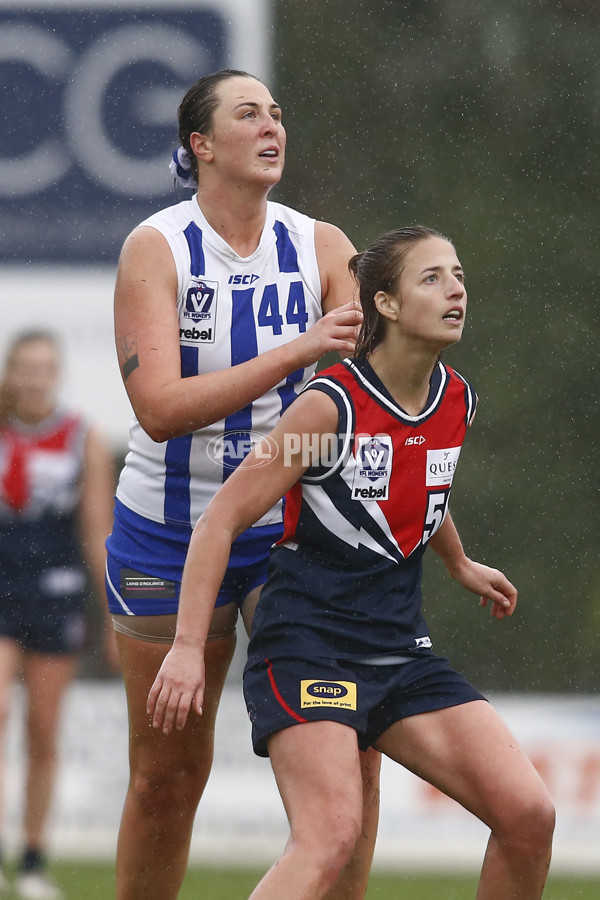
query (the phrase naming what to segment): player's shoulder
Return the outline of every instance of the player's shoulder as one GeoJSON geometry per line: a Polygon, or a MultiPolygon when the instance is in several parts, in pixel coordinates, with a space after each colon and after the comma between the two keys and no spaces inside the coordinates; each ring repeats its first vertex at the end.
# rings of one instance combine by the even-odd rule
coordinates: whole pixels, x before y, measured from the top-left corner
{"type": "Polygon", "coordinates": [[[314,374],[305,387],[316,386],[333,382],[340,382],[345,383],[348,379],[348,368],[347,361],[343,360],[335,363],[324,368],[314,374]]]}
{"type": "Polygon", "coordinates": [[[194,212],[193,201],[184,201],[172,206],[159,210],[139,223],[129,234],[125,240],[121,252],[120,260],[122,264],[133,265],[137,264],[146,265],[152,262],[161,264],[165,263],[172,253],[181,235],[194,219],[194,212]]]}
{"type": "Polygon", "coordinates": [[[139,223],[135,231],[145,227],[151,227],[167,235],[175,235],[183,231],[191,222],[195,221],[195,215],[197,204],[195,199],[183,201],[157,211],[139,223]]]}
{"type": "Polygon", "coordinates": [[[440,364],[445,372],[447,377],[450,381],[458,386],[466,387],[473,392],[474,390],[470,380],[452,367],[445,363],[440,363],[440,364]]]}
{"type": "Polygon", "coordinates": [[[446,373],[449,384],[455,395],[463,398],[465,404],[467,420],[470,424],[473,420],[478,402],[478,396],[471,382],[461,374],[446,364],[440,363],[446,373]]]}
{"type": "Polygon", "coordinates": [[[346,260],[356,252],[355,247],[342,229],[331,223],[320,220],[315,220],[315,242],[321,252],[332,252],[336,253],[341,252],[346,260]]]}
{"type": "Polygon", "coordinates": [[[332,399],[338,408],[347,411],[353,409],[352,388],[352,378],[345,360],[327,367],[318,372],[309,380],[302,393],[318,391],[332,399]]]}
{"type": "Polygon", "coordinates": [[[313,233],[315,226],[315,219],[291,207],[272,201],[268,201],[268,214],[273,221],[283,223],[289,231],[296,232],[308,232],[313,233]]]}

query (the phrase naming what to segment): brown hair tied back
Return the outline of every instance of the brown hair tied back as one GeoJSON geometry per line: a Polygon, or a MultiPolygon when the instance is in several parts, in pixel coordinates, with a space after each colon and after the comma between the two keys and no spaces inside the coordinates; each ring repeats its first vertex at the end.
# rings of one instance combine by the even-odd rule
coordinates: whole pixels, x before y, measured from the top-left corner
{"type": "Polygon", "coordinates": [[[213,114],[219,103],[219,99],[216,90],[217,86],[222,82],[235,77],[251,78],[257,80],[254,76],[244,71],[232,69],[223,69],[202,77],[189,88],[182,100],[178,109],[179,137],[181,144],[189,154],[193,175],[196,183],[198,178],[197,161],[191,150],[190,141],[190,135],[195,132],[206,134],[211,131],[213,114]]]}

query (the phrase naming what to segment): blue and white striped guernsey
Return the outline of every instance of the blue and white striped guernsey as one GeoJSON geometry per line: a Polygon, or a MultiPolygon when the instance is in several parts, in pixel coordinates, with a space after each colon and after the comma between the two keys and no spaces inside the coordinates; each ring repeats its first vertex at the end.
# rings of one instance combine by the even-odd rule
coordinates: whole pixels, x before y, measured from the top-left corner
{"type": "MultiPolygon", "coordinates": [[[[242,258],[210,227],[194,198],[158,212],[142,223],[163,233],[172,251],[178,276],[177,308],[179,317],[182,376],[187,377],[229,368],[285,343],[307,330],[322,316],[321,289],[314,240],[314,220],[283,205],[268,202],[265,225],[258,248],[250,257],[242,258]]],[[[133,511],[156,522],[179,523],[193,526],[222,482],[250,449],[253,436],[267,433],[314,372],[314,366],[294,372],[259,399],[230,416],[192,434],[160,443],[151,440],[134,417],[131,428],[129,450],[117,489],[117,498],[133,511]]],[[[281,521],[280,503],[259,521],[258,525],[281,521]]]]}

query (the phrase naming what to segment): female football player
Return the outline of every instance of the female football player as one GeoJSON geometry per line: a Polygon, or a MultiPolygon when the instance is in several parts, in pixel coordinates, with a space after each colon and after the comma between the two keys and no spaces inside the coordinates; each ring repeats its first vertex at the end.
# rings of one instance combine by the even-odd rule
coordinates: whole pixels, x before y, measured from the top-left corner
{"type": "Polygon", "coordinates": [[[175,640],[149,695],[149,708],[156,730],[183,730],[189,710],[202,714],[205,681],[203,655],[214,602],[227,562],[231,542],[287,490],[283,536],[273,553],[268,577],[255,614],[244,683],[256,754],[269,755],[292,831],[284,853],[252,893],[252,900],[317,900],[326,896],[353,852],[361,828],[362,796],[359,753],[374,747],[462,804],[491,829],[477,891],[478,900],[535,900],[542,895],[550,859],[555,811],[542,781],[504,723],[477,689],[435,652],[421,609],[421,561],[428,543],[441,555],[451,576],[481,599],[499,621],[514,612],[518,592],[502,572],[468,559],[446,510],[462,444],[475,412],[476,396],[469,383],[439,358],[443,350],[461,340],[467,299],[462,268],[452,243],[431,229],[413,226],[386,234],[364,253],[353,256],[350,267],[359,286],[364,318],[355,355],[315,377],[270,433],[217,494],[195,528],[185,568],[175,640]]]}
{"type": "MultiPolygon", "coordinates": [[[[46,869],[47,824],[56,780],[57,746],[62,701],[76,671],[86,638],[87,574],[91,575],[99,597],[103,597],[106,537],[110,529],[114,485],[112,458],[102,436],[79,414],[63,408],[58,399],[61,370],[60,348],[53,333],[40,330],[21,332],[11,341],[0,383],[0,701],[0,743],[3,747],[13,687],[22,671],[26,702],[26,784],[24,808],[24,845],[14,886],[16,895],[23,900],[58,900],[64,896],[46,869]]],[[[106,648],[110,663],[117,665],[114,635],[106,616],[106,648]]],[[[0,870],[0,896],[8,889],[4,873],[0,870]]]]}
{"type": "MultiPolygon", "coordinates": [[[[355,250],[341,230],[266,199],[282,175],[286,142],[281,110],[264,84],[243,72],[226,70],[201,78],[185,95],[179,109],[180,147],[171,166],[176,177],[197,192],[191,197],[148,218],[126,239],[120,259],[115,296],[116,340],[123,379],[135,413],[127,459],[118,485],[113,532],[108,542],[107,593],[120,647],[130,721],[130,779],[120,830],[117,855],[117,900],[170,900],[177,897],[185,872],[195,813],[212,765],[214,725],[220,695],[234,648],[238,609],[248,624],[265,576],[270,545],[282,535],[281,505],[277,497],[257,524],[237,539],[215,605],[206,652],[207,680],[203,717],[194,717],[185,731],[166,736],[150,728],[145,705],[149,689],[173,640],[181,575],[192,528],[214,494],[249,448],[254,435],[267,433],[313,373],[317,361],[328,351],[351,352],[361,311],[351,302],[352,286],[346,263],[355,250]]],[[[363,897],[376,831],[379,754],[373,749],[361,754],[366,790],[364,844],[333,897],[356,900],[363,897]]]]}

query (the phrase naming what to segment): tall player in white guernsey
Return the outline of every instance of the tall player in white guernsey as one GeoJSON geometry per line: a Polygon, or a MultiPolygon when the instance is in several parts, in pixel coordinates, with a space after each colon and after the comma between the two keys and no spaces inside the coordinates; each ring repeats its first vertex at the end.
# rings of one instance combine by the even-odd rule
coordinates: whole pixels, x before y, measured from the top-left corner
{"type": "MultiPolygon", "coordinates": [[[[135,413],[129,452],[118,487],[113,532],[108,542],[107,594],[116,629],[128,699],[131,776],[119,835],[116,900],[170,900],[177,896],[185,872],[195,812],[210,771],[217,704],[235,644],[235,624],[240,607],[248,625],[266,573],[270,545],[281,535],[281,506],[277,497],[259,523],[236,541],[215,608],[206,655],[208,689],[203,716],[167,740],[148,726],[147,693],[174,636],[180,581],[192,527],[216,491],[260,436],[272,428],[327,351],[351,352],[360,315],[346,265],[354,247],[339,229],[266,200],[282,173],[286,140],[279,107],[264,84],[244,73],[225,71],[200,79],[186,94],[179,109],[180,147],[174,172],[197,183],[197,195],[144,221],[126,240],[120,259],[115,296],[116,341],[122,376],[135,413]]],[[[364,895],[376,832],[379,756],[371,750],[362,755],[366,796],[362,846],[332,895],[332,900],[360,900],[364,895]]]]}
{"type": "Polygon", "coordinates": [[[421,610],[421,560],[428,544],[441,554],[451,575],[501,619],[513,613],[518,593],[502,572],[468,559],[446,509],[462,442],[475,413],[475,394],[465,380],[438,359],[441,352],[461,338],[467,301],[462,268],[451,243],[433,230],[418,226],[388,233],[350,263],[359,284],[364,320],[354,359],[335,365],[314,379],[267,437],[272,464],[256,469],[259,453],[254,451],[225,484],[195,528],[185,566],[176,638],[148,697],[155,729],[184,729],[189,711],[201,712],[205,690],[202,657],[212,609],[234,536],[253,522],[281,492],[286,491],[285,538],[273,552],[266,585],[256,611],[243,683],[256,753],[270,757],[292,831],[285,850],[252,893],[251,900],[324,900],[351,854],[360,826],[362,793],[359,750],[373,746],[447,794],[489,827],[490,836],[477,891],[478,900],[540,900],[550,860],[554,815],[553,805],[540,777],[494,709],[466,679],[435,653],[421,610]]]}
{"type": "MultiPolygon", "coordinates": [[[[177,309],[183,378],[231,369],[306,333],[323,315],[320,278],[315,246],[315,221],[289,208],[269,202],[259,245],[252,255],[241,256],[210,226],[195,198],[159,212],[141,224],[156,229],[166,240],[173,256],[177,279],[177,309]]],[[[220,485],[249,451],[255,435],[266,434],[314,372],[314,362],[287,374],[279,383],[246,406],[187,435],[162,442],[154,442],[135,419],[132,427],[129,453],[116,495],[128,508],[156,522],[171,522],[193,526],[220,485]]],[[[258,524],[279,522],[282,516],[279,503],[258,524]]]]}

